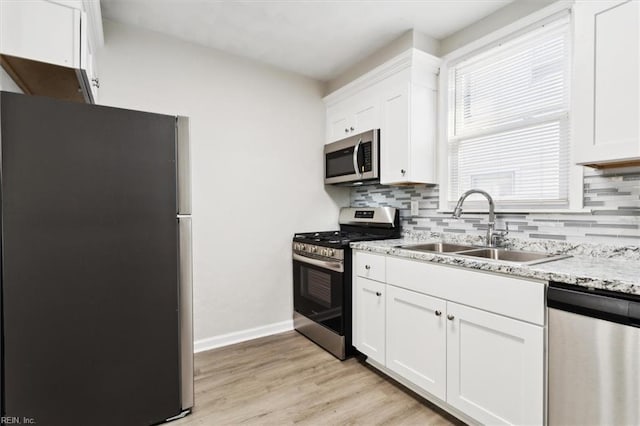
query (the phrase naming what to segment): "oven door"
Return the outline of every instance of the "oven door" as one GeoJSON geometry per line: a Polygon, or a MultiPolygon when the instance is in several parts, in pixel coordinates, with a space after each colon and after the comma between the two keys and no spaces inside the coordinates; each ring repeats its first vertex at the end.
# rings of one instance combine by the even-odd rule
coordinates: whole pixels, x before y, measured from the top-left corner
{"type": "Polygon", "coordinates": [[[326,261],[314,258],[310,258],[294,253],[293,262],[294,310],[300,314],[324,326],[340,335],[344,335],[343,293],[344,289],[344,266],[342,262],[332,261],[326,261]]]}

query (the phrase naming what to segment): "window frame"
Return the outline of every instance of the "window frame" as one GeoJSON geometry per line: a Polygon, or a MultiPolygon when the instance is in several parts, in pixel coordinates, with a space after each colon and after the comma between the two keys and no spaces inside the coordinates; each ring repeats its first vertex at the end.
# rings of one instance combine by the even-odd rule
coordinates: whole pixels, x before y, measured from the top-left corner
{"type": "MultiPolygon", "coordinates": [[[[452,213],[455,201],[448,201],[449,189],[448,148],[450,127],[449,122],[450,92],[451,88],[449,78],[450,64],[454,65],[465,59],[492,48],[537,28],[544,24],[555,20],[568,13],[570,17],[570,35],[572,42],[575,38],[575,24],[572,16],[570,3],[559,1],[451,52],[444,56],[439,75],[438,112],[438,147],[439,207],[437,211],[443,213],[452,213]]],[[[574,93],[570,89],[569,100],[569,129],[570,133],[569,144],[568,196],[569,200],[568,208],[551,208],[547,206],[519,208],[501,208],[500,202],[496,202],[496,212],[505,213],[548,213],[579,212],[590,211],[584,209],[583,167],[575,164],[574,143],[573,136],[577,125],[571,118],[571,112],[574,108],[575,100],[574,93]]],[[[471,202],[465,212],[486,212],[486,201],[481,200],[476,204],[471,202]]],[[[574,79],[575,67],[571,65],[569,75],[570,83],[574,79]]],[[[569,59],[573,64],[573,54],[569,59]]]]}

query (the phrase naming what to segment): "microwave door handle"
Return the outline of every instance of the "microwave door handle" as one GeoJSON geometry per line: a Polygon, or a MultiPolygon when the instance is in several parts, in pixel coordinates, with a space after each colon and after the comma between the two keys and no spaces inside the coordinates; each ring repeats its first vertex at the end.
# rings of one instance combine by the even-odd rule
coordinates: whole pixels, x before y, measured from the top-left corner
{"type": "Polygon", "coordinates": [[[358,154],[360,146],[362,142],[362,138],[361,140],[360,138],[356,145],[353,152],[353,164],[355,172],[359,178],[363,177],[359,169],[358,158],[358,154]]]}

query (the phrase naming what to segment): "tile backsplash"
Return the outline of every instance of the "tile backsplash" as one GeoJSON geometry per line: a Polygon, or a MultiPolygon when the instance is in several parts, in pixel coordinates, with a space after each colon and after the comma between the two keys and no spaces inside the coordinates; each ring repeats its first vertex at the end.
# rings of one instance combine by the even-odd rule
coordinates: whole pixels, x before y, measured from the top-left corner
{"type": "MultiPolygon", "coordinates": [[[[496,228],[503,229],[508,221],[510,238],[559,240],[582,243],[599,243],[621,245],[640,245],[640,167],[599,170],[584,168],[584,212],[568,213],[513,213],[496,215],[496,228]]],[[[421,185],[399,186],[369,185],[351,189],[351,207],[393,206],[400,209],[402,226],[405,231],[420,231],[483,235],[486,231],[487,213],[463,213],[460,219],[453,219],[449,213],[438,213],[438,187],[421,185]],[[411,217],[410,206],[411,201],[419,201],[419,215],[411,217]]]]}

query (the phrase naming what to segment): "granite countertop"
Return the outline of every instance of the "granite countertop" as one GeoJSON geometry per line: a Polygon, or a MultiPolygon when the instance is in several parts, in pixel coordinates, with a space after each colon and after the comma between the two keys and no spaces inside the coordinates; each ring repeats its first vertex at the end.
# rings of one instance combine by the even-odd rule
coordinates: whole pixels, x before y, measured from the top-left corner
{"type": "Polygon", "coordinates": [[[633,258],[600,257],[580,254],[564,259],[531,265],[524,265],[452,255],[412,251],[395,247],[399,245],[418,244],[443,241],[440,239],[422,239],[418,241],[414,239],[403,238],[390,240],[370,241],[351,243],[352,249],[393,256],[457,266],[496,273],[501,273],[524,278],[537,279],[545,281],[555,281],[582,286],[582,287],[600,289],[640,295],[640,260],[633,258]]]}

